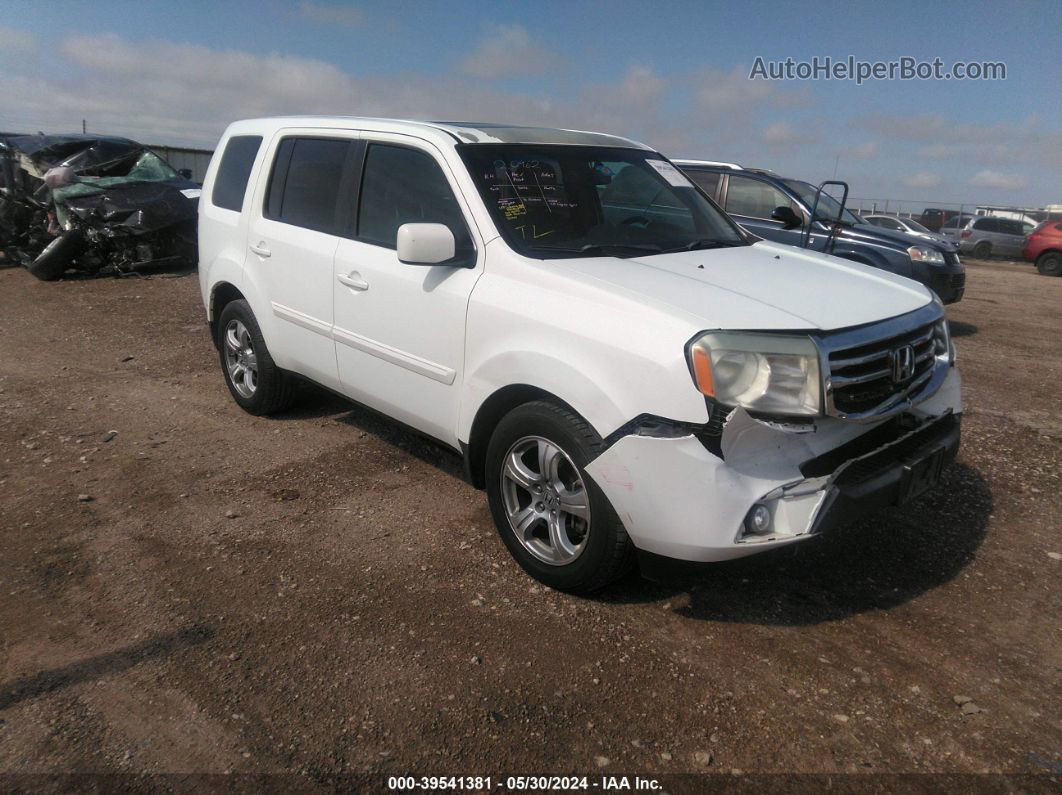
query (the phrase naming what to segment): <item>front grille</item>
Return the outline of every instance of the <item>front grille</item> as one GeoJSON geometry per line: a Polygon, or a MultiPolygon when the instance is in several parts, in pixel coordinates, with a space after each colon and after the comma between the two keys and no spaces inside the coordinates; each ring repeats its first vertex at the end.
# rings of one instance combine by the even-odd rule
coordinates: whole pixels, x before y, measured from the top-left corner
{"type": "Polygon", "coordinates": [[[944,273],[934,274],[932,277],[931,285],[934,290],[964,288],[965,284],[965,272],[959,272],[957,273],[944,273]]]}
{"type": "Polygon", "coordinates": [[[936,321],[925,323],[905,332],[869,342],[832,350],[828,354],[828,381],[835,413],[848,415],[872,412],[896,397],[915,390],[930,379],[935,362],[936,340],[936,321]],[[910,362],[904,362],[904,349],[910,347],[910,362]],[[904,372],[903,364],[909,364],[908,372],[904,372]]]}
{"type": "Polygon", "coordinates": [[[954,252],[944,252],[944,260],[947,265],[956,265],[960,264],[960,259],[958,253],[954,252]]]}

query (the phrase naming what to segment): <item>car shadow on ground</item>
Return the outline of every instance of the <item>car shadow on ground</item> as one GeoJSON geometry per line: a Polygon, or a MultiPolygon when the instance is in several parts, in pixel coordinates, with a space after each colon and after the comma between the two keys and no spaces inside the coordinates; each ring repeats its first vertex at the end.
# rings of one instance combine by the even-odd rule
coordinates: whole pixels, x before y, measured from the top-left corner
{"type": "Polygon", "coordinates": [[[954,464],[946,470],[937,489],[912,503],[888,510],[818,538],[764,554],[706,566],[664,585],[631,577],[592,598],[621,603],[658,601],[688,593],[689,600],[674,611],[694,619],[787,626],[803,626],[841,619],[863,612],[892,609],[952,580],[971,562],[984,538],[993,506],[992,494],[980,473],[964,464],[954,464]]]}
{"type": "MultiPolygon", "coordinates": [[[[693,572],[679,572],[662,584],[632,575],[587,598],[606,602],[633,603],[664,601],[688,593],[688,602],[675,612],[695,619],[775,625],[809,625],[840,619],[863,612],[893,608],[955,578],[975,555],[984,538],[993,508],[992,494],[980,473],[964,464],[953,464],[944,472],[937,488],[908,505],[892,508],[821,537],[743,559],[706,565],[693,572]]],[[[336,421],[392,445],[447,474],[467,482],[460,454],[370,409],[352,403],[325,390],[308,385],[296,408],[275,417],[279,419],[304,419],[336,415],[336,421]]]]}
{"type": "Polygon", "coordinates": [[[289,410],[270,416],[270,420],[293,421],[332,417],[338,422],[375,437],[454,477],[465,480],[463,461],[461,455],[437,441],[424,436],[412,429],[371,409],[309,382],[299,382],[296,403],[289,410]]]}
{"type": "Polygon", "coordinates": [[[975,324],[968,323],[963,321],[949,320],[948,324],[951,336],[954,338],[971,336],[977,333],[979,329],[975,324]]]}

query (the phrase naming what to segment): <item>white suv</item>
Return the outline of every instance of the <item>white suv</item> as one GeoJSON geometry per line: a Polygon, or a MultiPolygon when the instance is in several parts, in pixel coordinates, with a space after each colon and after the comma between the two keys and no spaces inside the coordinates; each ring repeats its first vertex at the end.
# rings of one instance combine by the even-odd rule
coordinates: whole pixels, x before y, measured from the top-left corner
{"type": "Polygon", "coordinates": [[[199,219],[201,290],[228,387],[237,404],[255,415],[281,411],[291,402],[293,379],[310,380],[407,424],[464,454],[470,482],[486,489],[499,536],[531,575],[556,588],[581,592],[603,586],[639,562],[725,560],[807,539],[854,515],[914,497],[935,483],[959,443],[960,381],[942,307],[924,286],[885,271],[749,237],[662,155],[637,142],[598,133],[520,127],[353,118],[300,117],[240,121],[227,128],[205,179],[199,219]]]}

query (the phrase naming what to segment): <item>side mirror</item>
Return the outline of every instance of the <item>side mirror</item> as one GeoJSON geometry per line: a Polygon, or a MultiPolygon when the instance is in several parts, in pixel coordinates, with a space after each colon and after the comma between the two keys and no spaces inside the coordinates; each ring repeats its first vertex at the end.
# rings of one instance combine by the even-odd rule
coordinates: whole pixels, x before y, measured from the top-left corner
{"type": "Polygon", "coordinates": [[[782,223],[785,229],[790,229],[802,226],[803,222],[802,218],[788,205],[783,205],[775,208],[771,215],[771,219],[782,223]]]}
{"type": "Polygon", "coordinates": [[[192,180],[192,173],[191,169],[186,168],[182,168],[177,170],[177,174],[182,178],[188,180],[192,180]]]}
{"type": "Polygon", "coordinates": [[[437,223],[408,223],[400,226],[397,233],[397,256],[400,261],[407,264],[424,265],[434,265],[454,258],[456,246],[454,234],[446,225],[437,223]]]}

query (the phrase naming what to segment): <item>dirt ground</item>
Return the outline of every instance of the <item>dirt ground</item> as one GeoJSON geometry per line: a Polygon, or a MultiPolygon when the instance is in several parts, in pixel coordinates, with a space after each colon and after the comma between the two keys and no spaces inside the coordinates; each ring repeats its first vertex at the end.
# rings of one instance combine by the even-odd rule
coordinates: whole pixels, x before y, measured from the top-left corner
{"type": "Polygon", "coordinates": [[[331,396],[307,389],[298,409],[269,420],[244,415],[228,396],[207,332],[194,276],[40,283],[21,269],[0,270],[0,772],[10,773],[287,773],[298,788],[337,784],[379,791],[391,775],[494,775],[563,774],[769,773],[870,774],[1040,774],[1052,787],[1062,775],[1062,544],[1059,531],[1062,430],[1062,280],[1039,276],[1029,264],[970,262],[966,298],[949,309],[967,401],[962,451],[936,492],[821,539],[709,570],[671,586],[630,578],[591,598],[577,598],[540,588],[513,563],[492,528],[484,496],[464,481],[457,456],[331,396]]]}

